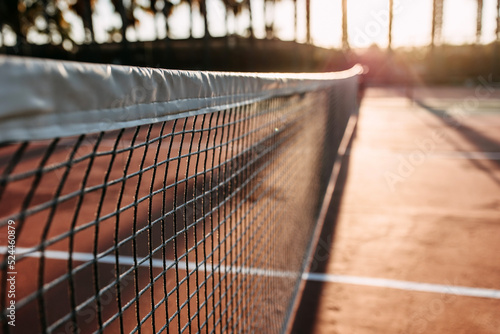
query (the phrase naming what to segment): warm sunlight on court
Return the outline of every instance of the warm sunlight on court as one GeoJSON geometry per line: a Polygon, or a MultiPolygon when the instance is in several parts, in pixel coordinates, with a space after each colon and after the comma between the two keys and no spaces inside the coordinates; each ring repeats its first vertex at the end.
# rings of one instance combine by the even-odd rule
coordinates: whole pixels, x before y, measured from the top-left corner
{"type": "Polygon", "coordinates": [[[500,130],[500,0],[0,0],[0,333],[121,333],[410,334],[500,333],[500,242],[500,130]]]}

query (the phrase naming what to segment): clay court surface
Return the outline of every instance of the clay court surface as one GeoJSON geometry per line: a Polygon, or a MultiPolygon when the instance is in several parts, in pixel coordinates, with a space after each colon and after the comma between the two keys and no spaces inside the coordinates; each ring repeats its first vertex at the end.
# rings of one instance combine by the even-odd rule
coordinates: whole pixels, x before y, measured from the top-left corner
{"type": "MultiPolygon", "coordinates": [[[[266,328],[277,331],[286,312],[298,277],[303,255],[310,233],[319,199],[320,173],[315,167],[322,164],[325,127],[326,108],[320,109],[316,104],[326,100],[309,96],[291,98],[282,105],[294,107],[261,112],[255,107],[187,118],[118,131],[23,144],[4,145],[0,158],[0,172],[10,177],[0,192],[0,216],[16,221],[16,326],[1,329],[13,333],[74,333],[74,323],[81,333],[92,333],[101,328],[103,333],[218,332],[254,332],[266,328]],[[287,119],[286,127],[276,115],[280,112],[287,119]],[[275,249],[288,256],[276,256],[275,249]]],[[[2,261],[7,251],[7,225],[0,228],[2,261]]],[[[7,269],[0,273],[0,283],[6,284],[7,269]]],[[[0,308],[5,308],[5,294],[0,294],[0,308]]]]}
{"type": "MultiPolygon", "coordinates": [[[[358,125],[323,232],[295,323],[293,333],[498,333],[500,326],[500,149],[500,89],[464,88],[418,89],[413,92],[414,102],[406,97],[407,91],[396,89],[368,89],[361,108],[358,125]]],[[[190,251],[183,259],[179,277],[175,277],[175,266],[167,268],[163,261],[176,258],[173,244],[168,244],[163,258],[160,252],[131,269],[151,252],[147,239],[156,247],[183,227],[164,233],[157,226],[149,228],[145,223],[162,215],[162,203],[172,202],[176,192],[173,188],[165,196],[147,197],[154,182],[159,188],[164,179],[172,183],[189,171],[202,171],[203,152],[199,163],[189,165],[182,159],[170,163],[168,176],[164,178],[166,166],[133,175],[127,183],[114,183],[103,196],[99,191],[86,196],[83,205],[92,210],[75,220],[73,211],[78,195],[59,206],[53,220],[60,222],[43,231],[48,212],[28,216],[30,230],[25,230],[18,247],[30,248],[39,243],[44,233],[47,240],[75,228],[82,228],[74,237],[72,251],[76,253],[71,264],[68,260],[68,235],[48,246],[43,270],[38,256],[34,255],[20,263],[17,285],[20,299],[82,263],[87,263],[70,282],[64,281],[50,290],[43,301],[49,322],[68,314],[71,300],[76,304],[82,303],[95,293],[95,285],[110,287],[101,295],[102,319],[98,319],[93,299],[75,315],[84,332],[96,330],[98,323],[113,319],[105,332],[129,331],[144,319],[144,333],[155,323],[157,332],[165,323],[166,315],[175,315],[169,329],[173,332],[186,325],[186,319],[199,309],[192,328],[222,329],[213,319],[222,318],[229,323],[253,307],[252,301],[264,301],[272,292],[274,301],[279,299],[280,291],[294,284],[289,277],[276,277],[273,291],[263,291],[259,275],[243,275],[236,279],[225,269],[212,268],[211,262],[238,267],[265,267],[268,262],[276,266],[280,260],[268,258],[269,251],[261,244],[273,236],[285,245],[276,248],[294,248],[295,231],[287,231],[285,222],[301,218],[301,213],[282,209],[280,224],[272,230],[273,235],[257,233],[239,250],[246,258],[234,259],[223,256],[236,240],[228,239],[215,253],[205,254],[219,240],[204,239],[199,248],[199,259],[190,251]],[[151,216],[136,217],[132,206],[122,213],[120,230],[113,214],[122,186],[124,190],[123,203],[133,203],[144,197],[137,207],[151,216]],[[191,314],[184,307],[176,317],[176,303],[160,304],[166,292],[183,303],[191,289],[191,314]],[[244,296],[243,304],[223,308],[241,286],[249,291],[250,297],[244,296]],[[84,224],[99,211],[106,218],[98,228],[84,224]],[[93,255],[110,249],[118,240],[121,244],[98,262],[91,262],[93,255]],[[118,311],[117,292],[122,292],[123,324],[113,317],[118,311]],[[191,273],[202,258],[209,258],[207,265],[186,279],[186,265],[191,273]],[[121,288],[113,286],[116,273],[123,275],[121,288]],[[148,314],[152,303],[158,304],[155,320],[148,314]],[[76,295],[68,297],[69,283],[79,288],[76,295]],[[129,238],[131,230],[145,230],[136,235],[136,244],[129,238]],[[135,187],[140,176],[144,180],[135,194],[135,187]],[[156,280],[151,290],[150,277],[167,277],[156,280]],[[193,295],[198,282],[207,283],[193,295]],[[120,266],[114,266],[115,255],[120,257],[120,266]],[[46,273],[42,279],[36,277],[41,271],[46,273]],[[180,176],[175,175],[176,168],[181,170],[180,176]],[[209,302],[198,305],[206,297],[209,302]],[[220,294],[228,288],[229,295],[220,294]]],[[[245,193],[250,197],[246,209],[256,220],[246,219],[239,232],[253,231],[268,208],[253,203],[270,195],[259,190],[261,182],[273,189],[264,172],[261,179],[253,181],[224,207],[213,211],[209,217],[215,221],[232,210],[245,193]]],[[[303,158],[306,151],[283,156],[269,168],[282,176],[272,182],[307,182],[298,173],[314,162],[303,158]]],[[[23,206],[24,191],[30,187],[31,178],[3,198],[0,207],[4,215],[16,212],[23,206]]],[[[208,175],[179,184],[179,194],[187,187],[189,196],[194,196],[222,176],[219,169],[208,175]]],[[[39,187],[46,196],[34,198],[42,202],[52,198],[63,173],[63,169],[43,177],[39,187]]],[[[207,214],[208,197],[198,202],[198,209],[178,208],[173,215],[189,224],[196,218],[207,214]]],[[[96,158],[95,167],[88,177],[88,184],[100,184],[109,163],[109,155],[96,158]]],[[[125,151],[115,156],[115,168],[109,171],[109,180],[120,179],[129,154],[125,151]]],[[[129,173],[140,169],[142,153],[149,162],[155,160],[154,149],[147,153],[140,146],[138,156],[131,156],[129,173]]],[[[277,308],[257,310],[256,329],[275,313],[286,311],[283,305],[277,308]]],[[[89,136],[76,154],[77,159],[91,153],[95,137],[89,136]]],[[[18,315],[20,319],[35,314],[39,299],[33,299],[18,315]]],[[[183,234],[178,234],[178,251],[184,253],[199,237],[186,242],[183,234]]],[[[67,177],[69,181],[84,174],[85,164],[75,164],[67,177]]],[[[113,149],[115,132],[102,139],[102,151],[113,149]]],[[[125,132],[117,149],[124,149],[132,144],[132,133],[125,132]]],[[[166,138],[164,144],[181,154],[188,148],[166,138]]],[[[273,190],[278,203],[294,203],[278,188],[273,190]]],[[[21,323],[17,330],[36,331],[37,321],[21,323]]],[[[38,164],[43,154],[34,145],[30,149],[31,159],[38,164]]],[[[207,155],[209,164],[216,165],[227,152],[207,155]]],[[[64,192],[79,192],[79,180],[65,184],[64,192]]],[[[195,230],[194,225],[188,228],[190,234],[204,235],[209,229],[208,225],[195,230]]],[[[214,134],[202,136],[202,143],[217,142],[214,134]]],[[[54,333],[72,332],[72,327],[62,325],[54,333]]],[[[138,141],[146,141],[147,131],[140,131],[138,141]]],[[[63,141],[57,145],[72,147],[76,143],[63,141]]],[[[229,222],[218,228],[232,230],[229,222]]],[[[51,159],[58,159],[57,149],[51,159]]],[[[201,137],[193,135],[195,143],[201,137]]]]}
{"type": "Polygon", "coordinates": [[[469,88],[419,88],[412,93],[416,101],[412,103],[402,89],[368,89],[362,105],[357,129],[343,173],[344,181],[336,192],[312,266],[313,273],[307,283],[293,333],[308,333],[369,334],[463,333],[494,334],[500,331],[500,90],[480,86],[469,88]]]}

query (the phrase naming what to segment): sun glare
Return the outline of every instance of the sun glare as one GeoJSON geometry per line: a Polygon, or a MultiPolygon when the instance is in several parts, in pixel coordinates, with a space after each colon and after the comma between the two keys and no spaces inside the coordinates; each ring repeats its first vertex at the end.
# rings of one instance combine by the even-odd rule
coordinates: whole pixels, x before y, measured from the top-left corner
{"type": "MultiPolygon", "coordinates": [[[[348,0],[348,22],[349,42],[352,47],[367,47],[375,43],[381,47],[386,47],[388,43],[389,13],[389,0],[348,0]]],[[[430,41],[432,22],[433,0],[394,0],[393,39],[393,46],[417,46],[428,45],[430,41]]],[[[442,33],[442,42],[446,43],[457,44],[471,43],[475,41],[476,31],[476,0],[451,0],[445,1],[444,18],[442,33]]],[[[311,0],[312,8],[311,16],[313,41],[320,46],[331,47],[341,47],[341,0],[311,0]]],[[[496,0],[484,0],[482,43],[489,43],[495,39],[496,19],[496,0]]],[[[305,25],[301,30],[305,31],[305,25]]]]}
{"type": "MultiPolygon", "coordinates": [[[[350,46],[356,48],[365,48],[375,44],[382,48],[388,46],[389,12],[389,0],[348,0],[347,14],[349,42],[350,46]]],[[[276,36],[284,40],[306,41],[306,0],[297,0],[298,15],[297,32],[294,23],[294,0],[285,0],[265,3],[265,0],[251,0],[254,33],[257,38],[265,38],[265,21],[273,22],[276,36]],[[265,10],[266,4],[271,10],[265,10]]],[[[431,41],[433,0],[394,0],[392,43],[393,47],[406,46],[419,46],[428,45],[431,41]]],[[[453,44],[474,43],[476,38],[476,22],[477,0],[446,0],[444,8],[442,34],[441,42],[453,44]]],[[[319,46],[340,48],[342,44],[342,0],[311,0],[311,35],[313,43],[319,46]]],[[[207,0],[210,36],[225,36],[229,27],[229,33],[245,35],[250,23],[248,12],[236,18],[230,13],[226,22],[226,13],[222,0],[207,0]]],[[[139,23],[134,31],[127,31],[128,40],[151,40],[166,37],[166,23],[163,15],[154,16],[146,12],[136,12],[139,23]]],[[[105,42],[110,39],[108,31],[121,25],[119,15],[114,11],[110,0],[97,0],[96,10],[93,16],[96,42],[105,42]]],[[[189,7],[185,2],[178,6],[169,20],[169,33],[172,38],[189,38],[189,7]]],[[[489,43],[495,40],[497,0],[484,0],[481,43],[489,43]]],[[[75,13],[67,12],[64,18],[73,25],[71,36],[77,42],[84,42],[84,32],[81,20],[75,13]]],[[[202,37],[204,33],[203,17],[195,10],[192,31],[194,37],[202,37]]],[[[12,33],[7,28],[4,38],[6,44],[14,44],[12,33]]],[[[31,34],[32,39],[39,38],[31,34]]]]}

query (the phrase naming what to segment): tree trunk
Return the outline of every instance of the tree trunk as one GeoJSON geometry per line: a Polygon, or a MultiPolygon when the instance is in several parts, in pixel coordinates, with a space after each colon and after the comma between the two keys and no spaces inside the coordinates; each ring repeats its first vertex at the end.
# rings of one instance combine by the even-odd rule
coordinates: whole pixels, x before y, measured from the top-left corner
{"type": "Polygon", "coordinates": [[[497,30],[496,28],[497,41],[500,41],[500,0],[497,0],[497,30]]]}
{"type": "Polygon", "coordinates": [[[50,29],[50,17],[47,11],[48,6],[49,8],[49,4],[48,0],[41,0],[41,2],[43,6],[43,15],[42,15],[46,23],[46,27],[43,30],[43,31],[47,36],[49,40],[49,44],[52,44],[52,39],[53,41],[52,35],[50,29]]]}
{"type": "Polygon", "coordinates": [[[388,49],[391,50],[392,48],[392,36],[393,18],[393,9],[394,5],[393,4],[393,0],[389,0],[389,18],[388,37],[388,49]]]}
{"type": "Polygon", "coordinates": [[[349,49],[348,26],[348,17],[347,4],[347,0],[342,0],[342,48],[346,50],[347,49],[349,49]]]}
{"type": "Polygon", "coordinates": [[[434,45],[435,47],[437,41],[440,41],[441,37],[442,20],[443,12],[443,0],[434,0],[433,3],[432,29],[431,43],[431,47],[434,48],[434,45]]]}
{"type": "Polygon", "coordinates": [[[227,38],[230,34],[229,23],[229,12],[232,11],[232,1],[228,0],[222,0],[222,2],[224,6],[224,25],[226,32],[226,36],[227,38]]]}
{"type": "Polygon", "coordinates": [[[169,27],[169,19],[173,6],[173,4],[169,1],[165,1],[163,9],[163,14],[165,18],[165,30],[166,34],[165,38],[168,39],[170,30],[169,27]]]}
{"type": "Polygon", "coordinates": [[[264,3],[264,20],[265,24],[266,38],[271,39],[275,38],[274,31],[274,16],[275,4],[275,0],[265,0],[264,3]],[[271,16],[271,22],[268,22],[268,17],[271,16]],[[273,7],[271,12],[271,3],[273,7]]]}
{"type": "Polygon", "coordinates": [[[433,48],[435,47],[435,43],[436,25],[436,15],[437,1],[439,0],[433,0],[433,6],[432,19],[431,38],[431,47],[433,48]]]}
{"type": "Polygon", "coordinates": [[[496,28],[497,41],[500,41],[500,0],[497,0],[497,30],[496,28]]]}
{"type": "Polygon", "coordinates": [[[211,36],[209,30],[208,25],[209,27],[208,16],[207,8],[206,4],[206,0],[202,0],[201,2],[200,0],[200,10],[203,16],[204,22],[204,35],[205,37],[209,37],[211,36]]]}
{"type": "Polygon", "coordinates": [[[94,28],[93,26],[92,15],[92,11],[91,2],[89,1],[84,1],[85,7],[85,11],[84,20],[87,22],[83,25],[87,26],[90,33],[90,42],[93,43],[95,42],[94,28]]]}
{"type": "Polygon", "coordinates": [[[249,15],[250,24],[249,29],[250,37],[253,38],[254,36],[254,31],[253,24],[254,24],[253,20],[253,16],[251,6],[251,0],[247,0],[249,15]]]}
{"type": "Polygon", "coordinates": [[[294,2],[294,39],[296,43],[298,40],[298,2],[297,0],[293,0],[294,2]]]}
{"type": "Polygon", "coordinates": [[[311,43],[311,0],[306,0],[306,39],[307,43],[311,43]]]}
{"type": "Polygon", "coordinates": [[[115,8],[119,14],[121,18],[122,24],[121,30],[122,36],[122,42],[125,43],[127,42],[126,33],[127,29],[130,25],[130,23],[127,17],[126,9],[125,8],[123,4],[122,0],[116,0],[111,2],[113,3],[115,8]]]}
{"type": "Polygon", "coordinates": [[[477,8],[476,27],[476,43],[479,44],[480,42],[481,37],[482,33],[482,22],[483,4],[483,0],[477,0],[477,8]]]}
{"type": "Polygon", "coordinates": [[[190,22],[189,33],[189,38],[192,38],[193,36],[193,20],[194,22],[193,13],[193,2],[192,0],[188,0],[189,12],[190,17],[189,22],[190,22]]]}
{"type": "Polygon", "coordinates": [[[150,0],[150,9],[152,13],[153,17],[153,23],[155,36],[155,40],[158,40],[158,27],[157,16],[158,12],[156,8],[156,0],[150,0]]]}
{"type": "MultiPolygon", "coordinates": [[[[18,4],[17,1],[3,1],[0,5],[0,9],[4,13],[0,13],[0,17],[4,20],[0,24],[0,28],[5,24],[9,26],[12,29],[16,36],[16,44],[18,45],[26,42],[26,36],[23,35],[23,30],[21,26],[22,25],[18,8],[18,4]]],[[[5,39],[5,37],[2,30],[2,38],[5,39]]],[[[4,47],[4,40],[2,44],[4,47]]]]}

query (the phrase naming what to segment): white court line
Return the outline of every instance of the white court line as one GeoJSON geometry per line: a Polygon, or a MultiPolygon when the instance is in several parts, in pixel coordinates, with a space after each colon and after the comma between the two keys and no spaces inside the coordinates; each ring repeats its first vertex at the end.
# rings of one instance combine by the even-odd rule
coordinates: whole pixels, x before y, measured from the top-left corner
{"type": "MultiPolygon", "coordinates": [[[[496,299],[500,299],[500,290],[435,284],[404,281],[388,279],[341,275],[314,273],[304,273],[301,279],[309,281],[338,283],[395,289],[409,291],[414,291],[484,298],[496,299]]],[[[238,273],[248,275],[285,278],[293,278],[297,277],[297,273],[288,271],[276,271],[258,268],[246,267],[235,267],[221,266],[219,270],[223,273],[238,273]]],[[[44,257],[48,259],[59,260],[69,260],[69,253],[66,251],[45,250],[44,257]]],[[[41,251],[35,251],[31,248],[16,247],[16,255],[21,255],[25,257],[37,258],[41,257],[41,251]]],[[[74,261],[87,262],[94,260],[94,256],[90,253],[74,252],[72,257],[74,261]]],[[[185,260],[180,260],[177,265],[180,270],[193,269],[197,266],[195,262],[188,262],[187,267],[185,260]]],[[[134,265],[134,257],[130,256],[119,256],[119,261],[120,265],[134,265]]],[[[115,264],[116,260],[115,256],[109,255],[98,259],[98,263],[109,264],[115,264]]],[[[163,268],[163,260],[152,258],[152,266],[155,268],[163,268]]],[[[167,268],[175,265],[175,261],[166,259],[165,264],[167,268]]],[[[139,267],[149,267],[150,263],[148,259],[139,265],[139,267]]],[[[7,253],[7,247],[0,245],[0,253],[7,253]]],[[[198,264],[198,270],[203,272],[205,269],[203,264],[198,264]]],[[[207,264],[207,272],[212,272],[211,264],[207,264]]],[[[138,263],[146,258],[137,258],[138,263]]]]}
{"type": "Polygon", "coordinates": [[[477,160],[500,160],[500,152],[434,152],[430,154],[429,153],[429,157],[434,158],[458,159],[477,160]]]}
{"type": "MultiPolygon", "coordinates": [[[[432,159],[447,159],[452,160],[456,159],[475,160],[500,160],[500,152],[471,152],[449,151],[438,151],[434,152],[424,152],[426,156],[432,159]]],[[[404,155],[409,155],[416,152],[420,152],[420,150],[398,150],[396,151],[388,149],[357,149],[355,153],[362,154],[371,154],[373,155],[390,157],[404,155]]],[[[348,155],[352,155],[354,152],[350,151],[345,153],[348,155]]]]}
{"type": "Polygon", "coordinates": [[[377,278],[352,276],[316,273],[305,273],[302,278],[310,281],[325,282],[340,283],[373,287],[378,287],[395,289],[409,291],[415,291],[463,296],[496,299],[500,299],[500,290],[447,285],[414,282],[377,278]]]}
{"type": "MultiPolygon", "coordinates": [[[[227,266],[221,265],[219,270],[223,273],[231,273],[235,274],[239,273],[249,275],[286,278],[295,278],[299,275],[297,272],[283,271],[275,271],[267,269],[235,266],[227,266]]],[[[44,258],[56,260],[69,260],[69,252],[65,251],[44,250],[44,258]]],[[[42,253],[31,248],[16,247],[16,256],[20,256],[34,258],[40,258],[42,253]]],[[[205,271],[203,262],[197,265],[195,262],[190,262],[186,265],[185,258],[177,262],[177,267],[181,270],[186,270],[189,268],[190,272],[195,268],[200,271],[205,271]]],[[[72,252],[72,261],[89,262],[94,260],[94,256],[92,253],[72,252]]],[[[130,256],[119,256],[119,265],[129,265],[133,266],[135,264],[134,257],[130,256]]],[[[98,258],[98,263],[109,264],[116,264],[116,259],[114,255],[109,255],[98,258]]],[[[150,267],[150,258],[141,258],[137,257],[137,262],[139,267],[150,267]]],[[[152,268],[159,268],[163,269],[163,259],[152,258],[152,268]]],[[[172,260],[165,260],[165,268],[172,266],[174,270],[176,261],[172,260]]],[[[0,254],[7,253],[7,246],[0,246],[0,254]]],[[[207,263],[206,272],[212,272],[211,263],[207,263]]],[[[218,267],[215,271],[219,271],[218,267]]]]}

